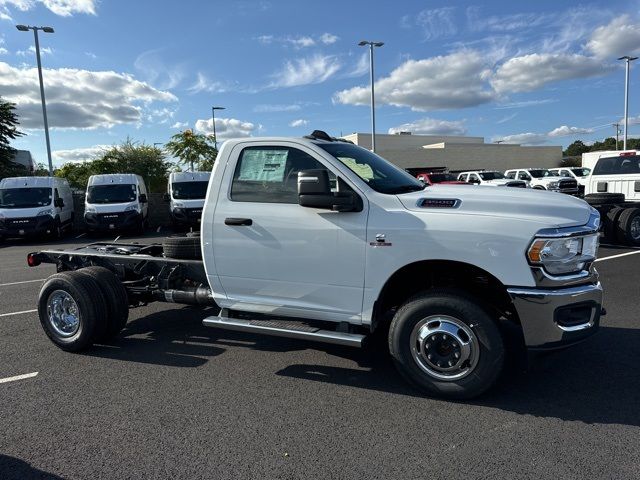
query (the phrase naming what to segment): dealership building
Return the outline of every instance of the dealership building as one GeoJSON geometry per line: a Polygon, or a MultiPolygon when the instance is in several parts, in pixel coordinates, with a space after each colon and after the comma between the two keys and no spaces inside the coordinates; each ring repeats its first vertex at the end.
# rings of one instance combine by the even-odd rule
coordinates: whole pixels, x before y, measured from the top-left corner
{"type": "MultiPolygon", "coordinates": [[[[396,134],[376,134],[376,153],[389,160],[404,169],[446,167],[452,172],[479,169],[504,171],[508,169],[532,167],[543,167],[550,168],[559,166],[562,159],[562,146],[524,146],[515,144],[493,143],[485,143],[482,137],[425,135],[406,133],[396,134]]],[[[371,149],[371,133],[354,133],[342,137],[367,149],[371,149]]]]}

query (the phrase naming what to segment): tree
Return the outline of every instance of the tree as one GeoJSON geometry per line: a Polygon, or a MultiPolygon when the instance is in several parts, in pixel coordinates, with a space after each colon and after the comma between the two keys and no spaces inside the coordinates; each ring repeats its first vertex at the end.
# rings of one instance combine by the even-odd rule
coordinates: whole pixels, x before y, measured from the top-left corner
{"type": "Polygon", "coordinates": [[[85,189],[90,175],[101,174],[128,173],[137,174],[143,177],[150,192],[161,192],[165,191],[168,174],[171,165],[166,159],[162,150],[153,146],[138,143],[128,138],[122,144],[111,147],[105,150],[94,159],[90,161],[79,163],[68,163],[56,170],[55,176],[67,178],[71,186],[76,189],[85,189]]]}
{"type": "Polygon", "coordinates": [[[188,129],[184,131],[176,134],[171,137],[171,141],[164,146],[171,154],[180,159],[180,163],[187,165],[193,171],[194,164],[197,165],[199,170],[211,170],[217,156],[217,151],[214,146],[213,141],[213,137],[195,133],[188,129]]]}
{"type": "Polygon", "coordinates": [[[15,150],[10,145],[10,141],[24,135],[24,134],[16,129],[19,124],[17,116],[15,113],[15,104],[10,102],[4,101],[0,96],[0,178],[11,175],[14,169],[10,162],[14,156],[15,150]]]}
{"type": "Polygon", "coordinates": [[[584,153],[589,152],[591,148],[590,146],[584,144],[581,140],[577,140],[568,146],[564,153],[564,156],[571,157],[575,157],[580,156],[584,153]]]}

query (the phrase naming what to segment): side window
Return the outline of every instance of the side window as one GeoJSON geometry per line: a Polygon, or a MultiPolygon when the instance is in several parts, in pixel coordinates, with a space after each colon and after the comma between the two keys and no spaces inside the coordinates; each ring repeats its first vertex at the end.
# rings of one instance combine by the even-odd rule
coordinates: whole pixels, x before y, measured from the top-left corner
{"type": "Polygon", "coordinates": [[[515,172],[513,171],[509,172],[507,172],[506,177],[507,178],[511,179],[515,179],[515,172]]]}
{"type": "Polygon", "coordinates": [[[467,182],[466,181],[466,174],[460,174],[458,178],[458,180],[463,181],[467,182]]]}
{"type": "MultiPolygon", "coordinates": [[[[231,200],[241,202],[277,203],[298,204],[297,179],[299,171],[310,169],[327,169],[314,158],[303,151],[290,147],[264,146],[262,147],[247,147],[242,150],[234,174],[231,189],[231,200]]],[[[336,177],[329,171],[329,177],[332,185],[336,185],[336,177]]]]}
{"type": "Polygon", "coordinates": [[[55,188],[54,191],[54,199],[57,200],[60,198],[59,193],[57,188],[55,188]]]}
{"type": "Polygon", "coordinates": [[[520,172],[518,175],[518,179],[527,181],[531,180],[531,177],[525,172],[520,172]]]}
{"type": "Polygon", "coordinates": [[[470,174],[469,179],[470,182],[476,182],[476,180],[479,184],[479,179],[477,175],[475,174],[470,174]]]}

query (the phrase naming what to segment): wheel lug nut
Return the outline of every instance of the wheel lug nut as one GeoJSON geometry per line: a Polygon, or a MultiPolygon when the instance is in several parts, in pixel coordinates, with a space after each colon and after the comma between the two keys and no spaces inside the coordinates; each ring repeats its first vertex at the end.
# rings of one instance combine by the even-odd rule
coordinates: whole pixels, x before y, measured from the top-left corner
{"type": "Polygon", "coordinates": [[[458,344],[454,342],[453,341],[452,346],[453,348],[457,348],[458,346],[458,344]]]}
{"type": "Polygon", "coordinates": [[[450,367],[454,365],[454,362],[450,360],[448,363],[449,368],[450,367]]]}
{"type": "Polygon", "coordinates": [[[428,360],[431,360],[433,356],[432,354],[428,354],[427,357],[428,360]]]}
{"type": "Polygon", "coordinates": [[[460,355],[457,351],[456,353],[455,351],[454,356],[456,359],[460,358],[460,355]]]}
{"type": "Polygon", "coordinates": [[[443,334],[442,337],[443,340],[446,340],[448,338],[446,334],[443,334]]]}

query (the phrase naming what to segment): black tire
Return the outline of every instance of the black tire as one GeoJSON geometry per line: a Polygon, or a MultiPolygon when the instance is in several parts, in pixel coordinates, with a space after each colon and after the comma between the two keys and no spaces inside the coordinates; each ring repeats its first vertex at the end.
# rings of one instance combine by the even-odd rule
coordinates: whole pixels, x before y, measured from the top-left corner
{"type": "Polygon", "coordinates": [[[584,200],[588,203],[592,205],[596,205],[619,204],[625,202],[625,195],[622,193],[591,193],[584,196],[584,200]]]}
{"type": "Polygon", "coordinates": [[[620,215],[617,224],[616,236],[618,241],[622,244],[633,246],[640,246],[640,208],[634,208],[626,208],[620,215]]]}
{"type": "Polygon", "coordinates": [[[418,295],[408,300],[396,313],[392,321],[389,332],[389,349],[397,369],[404,378],[428,395],[452,399],[468,399],[478,396],[494,385],[504,366],[504,344],[496,323],[475,299],[455,290],[432,290],[418,295]],[[427,371],[425,365],[430,362],[416,350],[411,340],[413,332],[433,323],[442,327],[446,322],[440,323],[437,318],[453,319],[458,325],[458,340],[466,338],[470,344],[476,345],[476,349],[471,349],[475,354],[466,360],[464,354],[460,357],[461,350],[457,350],[456,337],[444,335],[433,329],[434,334],[429,334],[423,343],[426,348],[435,346],[436,355],[446,355],[453,361],[462,363],[453,365],[454,370],[448,373],[463,375],[459,378],[439,378],[442,372],[427,371]]]}
{"type": "Polygon", "coordinates": [[[608,243],[617,243],[617,236],[616,232],[619,218],[621,214],[625,209],[625,207],[620,207],[614,206],[608,210],[605,214],[602,219],[603,225],[602,230],[604,234],[604,241],[608,243]]]}
{"type": "Polygon", "coordinates": [[[171,236],[165,238],[163,241],[163,249],[165,257],[169,258],[195,260],[202,260],[202,255],[200,241],[200,236],[171,236]]]}
{"type": "Polygon", "coordinates": [[[73,272],[64,272],[52,275],[44,283],[40,291],[38,303],[38,311],[40,322],[44,331],[53,343],[63,350],[73,352],[84,350],[91,346],[95,338],[103,334],[106,326],[106,302],[97,282],[90,276],[75,271],[73,272]],[[75,303],[79,321],[76,332],[71,331],[69,335],[62,334],[54,328],[53,322],[49,320],[48,304],[50,297],[57,291],[65,292],[75,303]]]}
{"type": "Polygon", "coordinates": [[[542,186],[535,186],[531,188],[534,188],[532,189],[541,190],[546,190],[546,188],[542,186]]]}
{"type": "Polygon", "coordinates": [[[98,266],[91,266],[79,270],[79,272],[84,272],[92,277],[99,283],[106,300],[107,306],[107,324],[106,329],[102,338],[96,338],[95,341],[114,338],[124,328],[127,322],[129,313],[129,305],[128,294],[121,281],[117,278],[115,274],[106,268],[98,266]]]}

